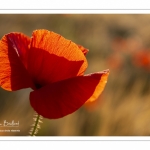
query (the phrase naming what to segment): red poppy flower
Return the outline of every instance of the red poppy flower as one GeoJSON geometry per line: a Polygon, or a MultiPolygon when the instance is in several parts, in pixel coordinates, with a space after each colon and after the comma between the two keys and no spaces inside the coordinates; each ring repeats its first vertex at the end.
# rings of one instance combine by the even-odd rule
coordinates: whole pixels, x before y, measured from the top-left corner
{"type": "Polygon", "coordinates": [[[148,49],[142,49],[144,50],[137,51],[133,56],[133,63],[135,66],[142,67],[147,70],[149,71],[150,69],[150,50],[148,49]]]}
{"type": "Polygon", "coordinates": [[[54,119],[62,117],[72,113],[81,107],[85,102],[89,102],[97,99],[100,94],[104,88],[106,83],[109,72],[108,70],[87,75],[83,75],[87,67],[87,61],[84,55],[89,51],[81,46],[76,44],[71,41],[66,39],[60,35],[50,31],[44,30],[35,30],[32,34],[31,38],[21,33],[13,33],[13,32],[3,36],[0,42],[0,84],[2,88],[9,91],[13,91],[18,90],[24,88],[32,88],[33,90],[30,94],[30,101],[31,105],[37,113],[41,115],[46,118],[54,119]]]}

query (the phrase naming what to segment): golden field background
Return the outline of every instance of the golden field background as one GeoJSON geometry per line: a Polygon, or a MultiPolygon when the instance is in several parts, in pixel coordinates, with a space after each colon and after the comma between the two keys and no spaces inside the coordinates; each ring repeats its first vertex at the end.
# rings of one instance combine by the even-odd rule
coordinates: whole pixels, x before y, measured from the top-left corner
{"type": "MultiPolygon", "coordinates": [[[[110,73],[107,84],[103,92],[98,101],[88,108],[84,106],[74,113],[63,118],[55,120],[43,119],[43,122],[37,136],[150,136],[150,64],[145,64],[148,66],[139,66],[138,64],[141,60],[135,60],[136,53],[142,51],[150,52],[150,15],[126,14],[127,15],[119,14],[92,14],[94,15],[86,14],[82,15],[72,14],[42,14],[44,15],[34,14],[31,15],[27,14],[13,15],[15,14],[8,15],[0,14],[0,38],[5,34],[12,32],[22,32],[30,37],[33,30],[40,29],[45,29],[53,31],[60,34],[66,38],[89,49],[89,53],[87,54],[87,58],[89,65],[86,73],[90,73],[110,69],[110,73]]],[[[8,135],[27,136],[33,121],[34,112],[29,102],[29,97],[30,89],[25,89],[14,92],[10,92],[0,89],[0,124],[5,120],[10,121],[14,120],[19,122],[20,124],[18,128],[21,132],[17,133],[12,133],[0,132],[0,136],[8,135]]],[[[0,127],[0,131],[4,128],[0,127]]],[[[150,55],[147,55],[150,60],[150,55]]]]}

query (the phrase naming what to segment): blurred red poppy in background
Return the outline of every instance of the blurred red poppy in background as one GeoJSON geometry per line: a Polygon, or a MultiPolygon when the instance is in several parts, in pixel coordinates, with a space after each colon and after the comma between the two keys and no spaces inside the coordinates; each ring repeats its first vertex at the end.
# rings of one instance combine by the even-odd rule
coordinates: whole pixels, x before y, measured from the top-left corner
{"type": "Polygon", "coordinates": [[[22,33],[13,32],[3,36],[0,42],[0,84],[2,88],[9,91],[13,91],[18,90],[24,88],[32,88],[33,90],[30,94],[30,101],[31,105],[37,113],[41,115],[46,118],[53,119],[59,118],[67,115],[72,113],[81,107],[85,103],[96,100],[103,90],[107,81],[107,78],[109,74],[109,70],[104,71],[86,75],[83,75],[88,65],[85,56],[88,50],[81,46],[76,44],[71,41],[66,39],[60,35],[50,31],[44,30],[37,30],[33,31],[31,38],[27,36],[22,33]]]}
{"type": "Polygon", "coordinates": [[[144,50],[140,50],[136,52],[133,56],[133,64],[138,67],[141,67],[147,70],[150,70],[150,50],[148,49],[142,49],[144,50]]]}
{"type": "Polygon", "coordinates": [[[133,55],[134,53],[135,52],[143,47],[143,45],[141,41],[138,37],[134,37],[134,36],[132,37],[125,38],[119,37],[117,37],[113,39],[111,44],[112,48],[113,51],[116,52],[122,53],[126,54],[133,55]]]}

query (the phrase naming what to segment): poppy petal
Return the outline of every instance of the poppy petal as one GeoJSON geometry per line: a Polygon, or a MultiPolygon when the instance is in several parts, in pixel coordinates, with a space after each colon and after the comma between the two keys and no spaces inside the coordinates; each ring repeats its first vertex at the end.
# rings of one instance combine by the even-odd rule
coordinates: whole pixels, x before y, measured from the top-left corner
{"type": "Polygon", "coordinates": [[[0,86],[6,90],[11,91],[18,90],[24,88],[33,87],[33,83],[30,78],[28,73],[23,63],[24,62],[26,58],[25,51],[27,47],[26,43],[27,44],[29,44],[29,38],[26,36],[20,33],[11,33],[2,37],[2,38],[0,42],[0,86]]]}
{"type": "Polygon", "coordinates": [[[105,70],[107,71],[104,71],[103,76],[102,74],[101,79],[98,85],[97,85],[93,94],[86,102],[85,104],[89,105],[87,104],[92,103],[96,100],[97,100],[97,99],[104,89],[107,82],[108,77],[109,73],[109,70],[105,70]]]}
{"type": "Polygon", "coordinates": [[[37,113],[41,115],[46,118],[53,119],[55,119],[60,118],[72,113],[78,109],[88,100],[93,100],[97,98],[99,96],[103,89],[107,81],[108,73],[109,75],[109,69],[105,71],[96,73],[84,76],[79,76],[77,77],[64,80],[50,84],[43,87],[30,93],[30,101],[31,105],[37,113]]]}
{"type": "Polygon", "coordinates": [[[50,31],[44,30],[37,30],[33,32],[32,37],[32,41],[31,48],[29,52],[28,65],[28,69],[31,74],[30,74],[34,80],[34,82],[39,84],[42,86],[46,85],[47,83],[51,83],[70,78],[80,75],[83,75],[84,72],[87,67],[87,61],[83,53],[79,47],[74,43],[69,40],[66,39],[60,35],[50,31]]]}
{"type": "Polygon", "coordinates": [[[28,51],[30,47],[31,39],[27,36],[21,33],[17,33],[13,32],[15,33],[10,33],[6,35],[7,38],[10,46],[15,50],[21,60],[25,67],[27,66],[27,51],[28,51]]]}
{"type": "Polygon", "coordinates": [[[78,45],[78,46],[85,56],[89,51],[89,50],[80,45],[78,45]]]}

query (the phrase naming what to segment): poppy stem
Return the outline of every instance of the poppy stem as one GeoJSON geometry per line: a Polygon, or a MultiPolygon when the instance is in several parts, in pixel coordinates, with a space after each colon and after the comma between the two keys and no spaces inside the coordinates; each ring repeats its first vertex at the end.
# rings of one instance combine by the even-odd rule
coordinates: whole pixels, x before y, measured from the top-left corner
{"type": "Polygon", "coordinates": [[[42,123],[41,118],[42,120],[42,116],[40,116],[40,115],[36,113],[34,116],[36,117],[34,119],[33,117],[34,123],[32,126],[33,126],[30,131],[29,133],[31,136],[35,136],[38,132],[38,130],[40,127],[39,123],[42,123]]]}

